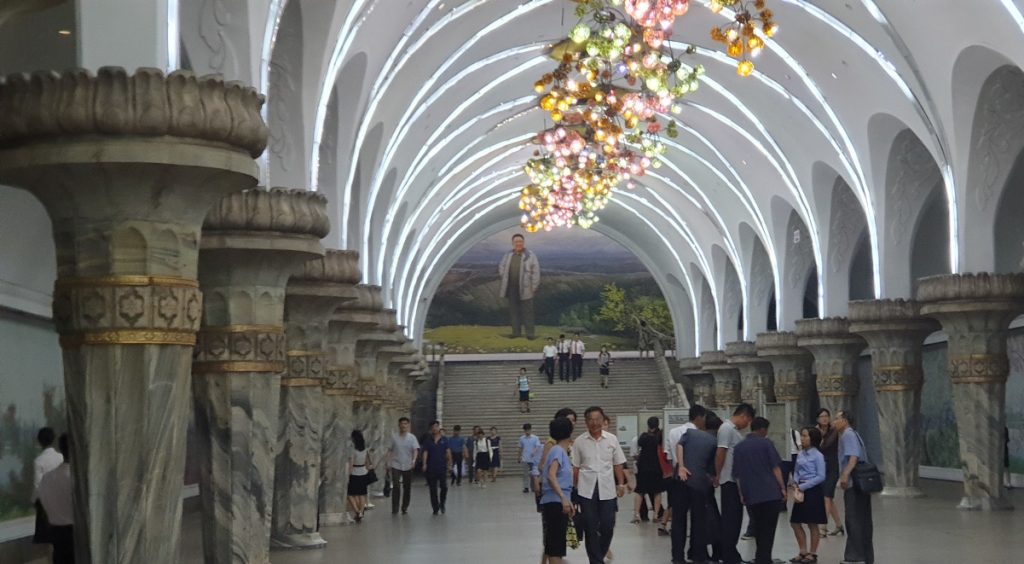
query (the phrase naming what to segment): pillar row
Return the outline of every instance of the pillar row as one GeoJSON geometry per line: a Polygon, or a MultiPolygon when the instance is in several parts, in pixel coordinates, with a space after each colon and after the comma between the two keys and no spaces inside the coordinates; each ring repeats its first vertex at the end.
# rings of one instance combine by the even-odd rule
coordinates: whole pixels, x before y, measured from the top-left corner
{"type": "Polygon", "coordinates": [[[54,319],[63,352],[75,504],[76,559],[80,564],[177,563],[181,518],[181,489],[190,392],[191,358],[202,316],[202,298],[197,281],[197,260],[203,220],[210,208],[227,194],[255,186],[258,172],[255,160],[266,146],[267,131],[260,115],[263,99],[254,89],[179,70],[166,76],[160,70],[143,68],[130,76],[124,69],[107,67],[94,74],[81,70],[0,77],[0,182],[27,190],[42,202],[51,220],[57,255],[57,279],[54,290],[54,319]]]}
{"type": "Polygon", "coordinates": [[[728,363],[727,357],[724,351],[706,351],[701,353],[700,360],[702,369],[711,375],[714,389],[713,394],[717,405],[724,408],[729,412],[741,402],[741,382],[739,370],[728,363]]]}
{"type": "Polygon", "coordinates": [[[960,508],[992,510],[1012,508],[1002,481],[1006,385],[1009,369],[1006,340],[1010,321],[1024,310],[1024,274],[982,274],[941,275],[921,279],[918,294],[922,304],[921,313],[939,321],[948,336],[948,364],[959,435],[960,454],[964,472],[964,495],[960,508]]]}
{"type": "Polygon", "coordinates": [[[833,414],[840,410],[850,412],[854,410],[859,389],[859,382],[856,372],[856,363],[866,346],[865,340],[857,334],[851,334],[848,319],[839,317],[820,319],[804,319],[796,321],[796,331],[799,346],[811,352],[814,358],[814,370],[816,377],[816,385],[821,404],[833,414]]]}
{"type": "Polygon", "coordinates": [[[756,342],[759,357],[769,361],[772,365],[775,378],[775,395],[777,400],[786,404],[790,412],[789,429],[798,429],[809,424],[812,416],[811,412],[814,401],[814,380],[811,368],[813,358],[807,350],[799,346],[797,335],[792,332],[768,332],[758,334],[756,342]]]}
{"type": "Polygon", "coordinates": [[[226,197],[207,215],[199,255],[199,278],[206,295],[201,329],[193,363],[193,395],[199,455],[204,557],[207,564],[242,562],[269,564],[269,554],[281,375],[286,365],[286,338],[284,326],[285,288],[291,274],[301,271],[304,261],[324,254],[319,239],[329,232],[324,197],[311,192],[254,189],[226,197]]]}
{"type": "Polygon", "coordinates": [[[734,366],[739,370],[741,383],[740,392],[741,401],[754,406],[775,402],[774,385],[774,375],[771,363],[757,356],[757,348],[755,342],[745,341],[726,343],[725,351],[729,364],[734,366]]]}
{"type": "Polygon", "coordinates": [[[850,331],[863,337],[867,342],[872,361],[872,378],[877,400],[879,424],[885,476],[885,487],[881,495],[900,497],[920,497],[924,495],[919,486],[919,467],[924,447],[921,424],[921,397],[924,378],[922,371],[922,345],[926,336],[939,329],[938,322],[920,315],[920,306],[917,302],[905,300],[867,300],[849,302],[850,331]]]}

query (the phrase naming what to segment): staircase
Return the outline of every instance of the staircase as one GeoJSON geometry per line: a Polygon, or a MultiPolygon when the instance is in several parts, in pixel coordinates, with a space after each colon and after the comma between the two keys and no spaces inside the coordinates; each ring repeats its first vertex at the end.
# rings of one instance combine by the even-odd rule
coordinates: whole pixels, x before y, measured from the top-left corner
{"type": "MultiPolygon", "coordinates": [[[[548,424],[557,410],[566,407],[574,408],[579,418],[573,436],[585,432],[583,417],[585,408],[595,405],[603,408],[615,427],[617,414],[635,414],[643,409],[660,410],[667,402],[664,384],[653,359],[616,359],[612,365],[608,389],[601,389],[596,359],[584,360],[583,378],[575,382],[558,381],[557,366],[554,385],[549,385],[545,374],[537,372],[539,361],[494,361],[446,362],[443,397],[444,424],[450,436],[454,425],[461,425],[463,436],[469,436],[474,425],[482,426],[486,433],[491,426],[496,426],[502,439],[502,462],[506,470],[517,471],[519,458],[518,439],[522,433],[522,424],[530,422],[534,433],[546,440],[548,424]],[[527,367],[534,397],[530,402],[531,412],[519,414],[517,378],[519,367],[527,367]]],[[[619,437],[628,441],[633,437],[619,437]]]]}

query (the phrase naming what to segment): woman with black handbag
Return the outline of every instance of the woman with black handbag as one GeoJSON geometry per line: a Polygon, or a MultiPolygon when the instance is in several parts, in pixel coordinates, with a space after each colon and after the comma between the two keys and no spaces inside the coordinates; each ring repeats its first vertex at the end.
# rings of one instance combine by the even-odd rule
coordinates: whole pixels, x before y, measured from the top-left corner
{"type": "Polygon", "coordinates": [[[352,431],[351,436],[353,451],[349,461],[349,480],[347,488],[348,503],[353,515],[354,520],[358,523],[362,521],[367,505],[367,487],[378,480],[367,450],[365,440],[361,431],[357,429],[352,431]]]}

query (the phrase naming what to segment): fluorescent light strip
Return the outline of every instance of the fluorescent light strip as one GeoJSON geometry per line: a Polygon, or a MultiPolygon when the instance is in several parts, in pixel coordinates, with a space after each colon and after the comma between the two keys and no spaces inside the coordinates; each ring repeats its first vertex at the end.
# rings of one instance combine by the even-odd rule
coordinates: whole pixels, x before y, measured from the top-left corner
{"type": "Polygon", "coordinates": [[[166,39],[167,55],[167,66],[165,70],[168,74],[180,68],[180,15],[179,0],[167,0],[167,35],[166,39]]]}

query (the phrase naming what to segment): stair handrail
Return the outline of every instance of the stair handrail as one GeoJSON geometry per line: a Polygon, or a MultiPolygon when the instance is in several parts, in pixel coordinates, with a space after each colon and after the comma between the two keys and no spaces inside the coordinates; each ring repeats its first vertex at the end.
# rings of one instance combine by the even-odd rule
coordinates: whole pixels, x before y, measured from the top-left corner
{"type": "Polygon", "coordinates": [[[634,316],[638,332],[644,340],[649,341],[652,345],[653,355],[657,369],[662,378],[664,387],[668,398],[668,403],[665,407],[688,408],[689,404],[683,386],[675,381],[665,354],[664,342],[674,342],[674,337],[664,334],[650,326],[638,316],[634,316]]]}

